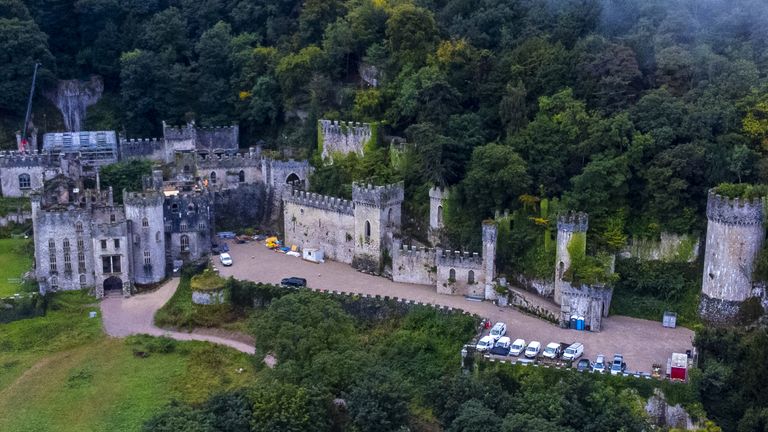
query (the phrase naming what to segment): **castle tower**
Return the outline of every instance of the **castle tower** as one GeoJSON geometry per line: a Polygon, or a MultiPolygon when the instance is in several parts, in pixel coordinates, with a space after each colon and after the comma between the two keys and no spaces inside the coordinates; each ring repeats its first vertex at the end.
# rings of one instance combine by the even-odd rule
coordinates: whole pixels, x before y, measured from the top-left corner
{"type": "Polygon", "coordinates": [[[554,302],[559,305],[561,304],[561,298],[563,289],[570,285],[563,277],[565,272],[571,265],[571,258],[568,250],[568,246],[572,239],[579,236],[583,237],[582,246],[586,250],[586,233],[588,229],[588,216],[586,213],[577,212],[564,215],[558,217],[557,228],[557,239],[555,279],[554,302]]]}
{"type": "Polygon", "coordinates": [[[334,153],[344,155],[351,153],[357,153],[360,157],[364,155],[365,151],[369,151],[377,145],[377,123],[366,123],[324,120],[318,120],[318,145],[323,160],[332,162],[334,153]]]}
{"type": "Polygon", "coordinates": [[[401,224],[401,208],[404,197],[403,182],[382,186],[365,185],[354,183],[352,192],[353,198],[355,231],[354,235],[355,247],[352,263],[353,267],[373,273],[378,273],[382,267],[385,255],[391,256],[393,248],[393,238],[399,232],[401,224]]]}
{"type": "Polygon", "coordinates": [[[732,199],[716,194],[714,190],[710,190],[707,205],[707,216],[708,220],[702,286],[702,293],[699,313],[705,319],[714,322],[727,322],[732,320],[738,312],[740,304],[751,295],[754,263],[765,238],[763,198],[750,201],[737,198],[732,199]]]}
{"type": "Polygon", "coordinates": [[[429,240],[434,245],[439,243],[439,232],[444,227],[444,223],[443,219],[444,215],[445,202],[448,197],[448,189],[436,186],[431,188],[429,192],[430,202],[429,227],[429,240]]]}
{"type": "Polygon", "coordinates": [[[131,244],[130,257],[134,283],[143,285],[157,283],[163,280],[166,275],[165,244],[163,209],[164,197],[160,191],[149,191],[141,193],[129,193],[124,191],[123,196],[126,218],[129,222],[128,240],[131,244]]]}
{"type": "Polygon", "coordinates": [[[497,296],[495,291],[493,282],[495,275],[495,263],[498,229],[495,221],[484,221],[482,225],[482,237],[483,247],[482,251],[483,267],[485,275],[485,300],[495,300],[497,296]]]}

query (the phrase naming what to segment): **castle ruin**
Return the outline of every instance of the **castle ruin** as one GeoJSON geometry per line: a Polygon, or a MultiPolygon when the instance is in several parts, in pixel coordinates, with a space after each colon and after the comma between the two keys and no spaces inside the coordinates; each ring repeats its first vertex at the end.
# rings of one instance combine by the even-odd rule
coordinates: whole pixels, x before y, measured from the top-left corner
{"type": "Polygon", "coordinates": [[[334,154],[347,155],[345,154],[355,153],[359,156],[363,156],[366,149],[376,144],[376,135],[377,125],[368,123],[322,120],[318,120],[318,146],[320,147],[322,160],[332,162],[334,154]]]}

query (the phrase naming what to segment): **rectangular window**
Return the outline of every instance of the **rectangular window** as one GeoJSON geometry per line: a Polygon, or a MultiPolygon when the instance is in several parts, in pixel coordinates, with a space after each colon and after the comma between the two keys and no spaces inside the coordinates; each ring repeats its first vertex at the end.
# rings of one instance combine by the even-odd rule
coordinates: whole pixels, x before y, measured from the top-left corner
{"type": "Polygon", "coordinates": [[[85,256],[83,252],[78,252],[78,272],[81,273],[85,273],[85,256]]]}
{"type": "Polygon", "coordinates": [[[72,272],[71,258],[69,254],[68,253],[64,255],[64,258],[65,272],[72,272]]]}
{"type": "Polygon", "coordinates": [[[150,265],[151,263],[151,255],[149,251],[145,251],[144,254],[144,264],[146,265],[150,265]]]}
{"type": "Polygon", "coordinates": [[[101,240],[101,248],[102,250],[106,250],[107,248],[107,240],[101,240]]]}
{"type": "Polygon", "coordinates": [[[50,262],[50,273],[57,273],[57,265],[55,261],[55,260],[50,262]]]}
{"type": "Polygon", "coordinates": [[[114,247],[117,249],[121,248],[120,247],[120,240],[118,239],[114,239],[114,247]]]}
{"type": "Polygon", "coordinates": [[[111,272],[111,257],[107,256],[103,256],[102,259],[103,268],[102,270],[104,274],[112,273],[111,272]]]}
{"type": "Polygon", "coordinates": [[[112,269],[113,273],[120,273],[121,271],[121,257],[119,256],[112,256],[112,269]]]}
{"type": "Polygon", "coordinates": [[[77,242],[77,247],[78,251],[82,251],[84,248],[84,243],[82,239],[78,239],[77,242]]]}

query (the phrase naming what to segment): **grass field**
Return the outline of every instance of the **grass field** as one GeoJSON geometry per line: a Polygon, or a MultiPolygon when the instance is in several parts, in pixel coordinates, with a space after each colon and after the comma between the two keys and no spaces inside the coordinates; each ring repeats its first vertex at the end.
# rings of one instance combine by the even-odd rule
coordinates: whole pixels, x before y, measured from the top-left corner
{"type": "Polygon", "coordinates": [[[100,319],[88,319],[88,311],[97,310],[94,299],[80,292],[58,293],[53,300],[50,312],[44,317],[17,321],[2,326],[0,337],[0,432],[36,431],[139,431],[142,423],[174,399],[194,403],[202,402],[215,392],[247,385],[254,377],[253,361],[249,356],[227,348],[200,342],[179,342],[146,336],[116,339],[106,337],[102,332],[100,319]],[[136,356],[135,351],[148,352],[148,357],[136,356]]]}
{"type": "Polygon", "coordinates": [[[17,278],[32,267],[32,256],[28,250],[28,245],[32,241],[27,239],[0,239],[0,271],[0,297],[11,295],[19,291],[22,285],[8,282],[8,278],[17,278]]]}

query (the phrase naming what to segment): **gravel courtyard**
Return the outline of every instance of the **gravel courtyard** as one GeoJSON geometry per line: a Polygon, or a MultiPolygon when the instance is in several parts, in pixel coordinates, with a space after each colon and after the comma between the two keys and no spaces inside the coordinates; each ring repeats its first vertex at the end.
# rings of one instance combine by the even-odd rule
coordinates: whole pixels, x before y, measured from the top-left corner
{"type": "Polygon", "coordinates": [[[265,283],[279,283],[283,277],[295,276],[307,278],[309,288],[396,297],[462,309],[494,321],[504,321],[508,327],[507,337],[522,338],[529,342],[536,339],[544,345],[549,342],[582,342],[585,346],[584,357],[594,360],[597,354],[604,354],[610,358],[615,352],[624,354],[627,370],[649,372],[653,363],[665,364],[673,352],[684,352],[692,347],[694,331],[680,327],[673,329],[665,328],[658,322],[620,316],[611,316],[603,320],[603,331],[598,333],[562,329],[550,323],[522,313],[510,307],[499,307],[489,302],[468,301],[463,297],[437,294],[434,287],[399,283],[383,278],[360,273],[347,264],[329,261],[319,265],[269,250],[259,241],[244,244],[230,244],[234,264],[230,267],[222,267],[215,256],[214,260],[222,275],[265,283]]]}

